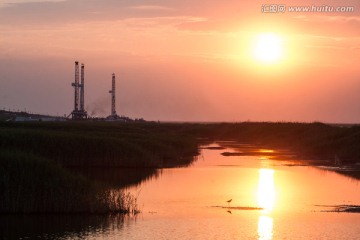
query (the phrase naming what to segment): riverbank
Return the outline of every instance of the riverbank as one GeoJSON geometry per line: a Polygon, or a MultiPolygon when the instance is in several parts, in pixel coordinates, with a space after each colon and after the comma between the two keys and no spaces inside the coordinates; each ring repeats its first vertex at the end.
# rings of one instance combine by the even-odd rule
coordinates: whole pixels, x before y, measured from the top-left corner
{"type": "Polygon", "coordinates": [[[194,161],[201,143],[217,140],[229,140],[252,144],[269,148],[281,148],[290,150],[295,154],[297,159],[320,161],[332,166],[335,156],[344,164],[354,164],[360,160],[360,126],[346,127],[332,126],[320,123],[228,123],[208,124],[182,123],[122,123],[96,122],[20,123],[0,122],[0,198],[5,200],[1,202],[0,212],[14,213],[51,212],[137,212],[136,198],[119,191],[115,192],[111,189],[138,184],[143,180],[158,175],[157,169],[188,166],[194,161]],[[135,169],[130,173],[105,176],[101,169],[135,169]],[[108,185],[108,178],[116,178],[119,183],[115,186],[108,185]],[[150,171],[136,172],[139,167],[150,171]],[[86,169],[97,169],[95,173],[86,169]]]}
{"type": "Polygon", "coordinates": [[[298,159],[309,159],[327,161],[332,165],[336,157],[339,161],[339,165],[348,164],[354,164],[360,161],[360,127],[356,125],[348,127],[318,123],[286,123],[280,122],[276,123],[272,122],[245,122],[239,123],[197,124],[188,127],[187,132],[194,134],[199,137],[214,140],[231,140],[239,142],[254,144],[268,148],[277,148],[289,150],[296,154],[298,159]]]}
{"type": "MultiPolygon", "coordinates": [[[[78,169],[141,168],[154,169],[158,168],[187,166],[193,161],[198,152],[197,140],[192,136],[187,136],[181,133],[174,132],[169,128],[165,128],[161,125],[145,124],[84,123],[68,122],[70,123],[0,123],[0,200],[0,212],[5,213],[129,213],[138,211],[136,197],[115,189],[105,182],[73,169],[78,169]]],[[[141,171],[140,175],[136,174],[131,179],[127,179],[128,184],[134,184],[158,173],[154,170],[141,171]]]]}

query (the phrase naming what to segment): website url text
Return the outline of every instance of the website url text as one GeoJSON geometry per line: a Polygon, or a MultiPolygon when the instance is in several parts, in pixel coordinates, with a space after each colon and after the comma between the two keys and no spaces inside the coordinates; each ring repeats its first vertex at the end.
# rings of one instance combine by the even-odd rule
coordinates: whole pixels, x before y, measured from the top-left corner
{"type": "Polygon", "coordinates": [[[321,13],[342,12],[342,13],[347,12],[354,12],[356,7],[352,6],[334,6],[324,5],[318,6],[314,5],[310,6],[287,6],[284,4],[266,4],[262,5],[261,10],[264,13],[273,13],[298,12],[302,12],[302,13],[306,12],[313,13],[311,12],[321,13]]]}

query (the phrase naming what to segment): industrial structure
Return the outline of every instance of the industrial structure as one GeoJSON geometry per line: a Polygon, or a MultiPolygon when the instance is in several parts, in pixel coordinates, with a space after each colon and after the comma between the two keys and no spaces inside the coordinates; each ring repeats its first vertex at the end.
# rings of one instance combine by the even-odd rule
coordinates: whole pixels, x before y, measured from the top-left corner
{"type": "Polygon", "coordinates": [[[120,119],[116,112],[116,84],[115,86],[116,77],[114,73],[112,75],[112,87],[110,91],[109,92],[111,95],[111,114],[106,118],[110,120],[115,120],[120,119]]]}
{"type": "Polygon", "coordinates": [[[62,116],[52,116],[48,114],[38,114],[24,111],[10,111],[10,108],[7,112],[4,107],[4,109],[0,111],[0,120],[4,119],[7,121],[22,122],[41,122],[56,121],[77,120],[100,121],[106,121],[129,122],[146,122],[143,118],[132,119],[123,115],[119,116],[116,112],[116,77],[114,73],[112,75],[112,86],[109,92],[111,95],[111,113],[108,117],[96,116],[89,116],[85,108],[85,69],[84,64],[81,64],[81,69],[78,61],[75,61],[75,81],[71,85],[74,89],[74,107],[73,111],[69,115],[65,114],[62,116]]]}
{"type": "Polygon", "coordinates": [[[75,63],[75,82],[71,84],[74,88],[74,109],[70,115],[73,120],[87,119],[88,117],[87,113],[84,108],[84,99],[85,101],[84,94],[85,81],[84,72],[84,64],[81,64],[81,83],[79,83],[79,63],[77,60],[75,63]]]}
{"type": "Polygon", "coordinates": [[[84,64],[81,64],[81,69],[79,69],[79,63],[77,60],[75,63],[75,81],[71,84],[74,88],[74,110],[66,117],[75,120],[81,120],[102,121],[100,120],[108,121],[129,122],[138,121],[143,122],[144,120],[142,118],[138,119],[134,119],[134,120],[130,118],[125,116],[121,116],[117,115],[116,110],[116,77],[114,72],[112,75],[112,84],[111,89],[109,92],[111,95],[111,111],[110,115],[105,118],[101,117],[93,117],[89,116],[85,110],[84,106],[85,102],[85,77],[84,64]]]}

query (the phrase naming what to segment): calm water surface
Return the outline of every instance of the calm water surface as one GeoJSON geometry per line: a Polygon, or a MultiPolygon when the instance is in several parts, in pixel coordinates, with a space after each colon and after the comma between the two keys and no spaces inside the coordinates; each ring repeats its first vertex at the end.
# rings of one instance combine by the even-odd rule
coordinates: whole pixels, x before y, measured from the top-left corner
{"type": "MultiPolygon", "coordinates": [[[[279,153],[268,149],[256,149],[246,145],[231,145],[227,143],[219,143],[232,148],[220,149],[203,149],[200,158],[189,168],[165,169],[159,175],[127,190],[137,195],[141,213],[134,217],[118,216],[29,216],[24,217],[10,216],[0,217],[4,239],[139,239],[257,239],[261,240],[278,239],[360,239],[360,214],[328,212],[329,206],[344,204],[360,205],[360,185],[358,180],[332,172],[309,166],[300,166],[293,161],[287,160],[286,152],[279,153]],[[222,152],[242,152],[241,156],[221,156],[222,152]],[[262,208],[262,210],[249,210],[249,208],[262,208]],[[230,203],[225,202],[232,199],[230,203]]],[[[217,143],[210,147],[219,147],[217,143]]]]}

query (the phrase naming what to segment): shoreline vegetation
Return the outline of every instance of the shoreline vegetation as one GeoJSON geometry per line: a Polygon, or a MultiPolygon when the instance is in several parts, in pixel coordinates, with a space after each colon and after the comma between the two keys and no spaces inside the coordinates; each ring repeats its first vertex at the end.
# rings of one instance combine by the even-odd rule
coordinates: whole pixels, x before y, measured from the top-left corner
{"type": "Polygon", "coordinates": [[[85,169],[105,169],[128,168],[137,169],[142,168],[150,170],[136,174],[125,174],[128,185],[134,184],[152,176],[157,176],[157,169],[167,167],[176,167],[189,166],[198,152],[198,145],[195,138],[174,131],[161,125],[147,124],[129,124],[89,122],[69,122],[65,123],[0,123],[0,213],[135,213],[139,211],[136,201],[136,197],[119,190],[119,186],[114,186],[105,181],[99,181],[87,174],[85,169]],[[81,174],[75,168],[81,169],[86,173],[81,174]]]}
{"type": "Polygon", "coordinates": [[[345,127],[333,126],[320,123],[254,123],[250,122],[201,124],[193,123],[158,123],[154,122],[136,123],[90,122],[62,122],[50,123],[44,122],[24,123],[0,122],[0,200],[0,213],[135,213],[139,211],[135,197],[117,189],[124,186],[120,183],[116,186],[100,180],[110,178],[100,169],[123,169],[128,173],[123,175],[111,174],[114,178],[129,185],[137,184],[145,179],[158,176],[157,169],[189,166],[199,153],[200,145],[205,142],[220,141],[236,141],[275,149],[280,148],[287,149],[295,153],[298,159],[311,159],[333,163],[334,156],[341,160],[341,164],[354,164],[360,161],[360,126],[345,127]],[[96,169],[98,174],[88,174],[86,169],[96,169]],[[136,174],[137,169],[149,169],[139,175],[136,174]],[[73,171],[78,168],[83,171],[73,171]],[[126,170],[133,168],[134,172],[126,170]]]}
{"type": "Polygon", "coordinates": [[[360,213],[360,206],[358,205],[316,205],[314,206],[320,207],[325,209],[327,210],[320,210],[323,212],[335,212],[352,213],[360,213]]]}

